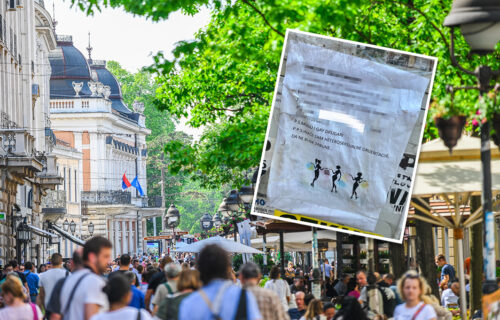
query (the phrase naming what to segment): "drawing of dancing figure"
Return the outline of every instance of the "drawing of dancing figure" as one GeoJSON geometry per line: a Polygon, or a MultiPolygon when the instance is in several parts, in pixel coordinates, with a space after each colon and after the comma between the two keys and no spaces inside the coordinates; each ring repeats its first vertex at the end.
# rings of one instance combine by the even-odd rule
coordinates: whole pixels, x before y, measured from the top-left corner
{"type": "Polygon", "coordinates": [[[332,187],[331,191],[332,193],[335,189],[335,193],[337,193],[337,187],[335,182],[340,179],[342,175],[340,170],[341,168],[341,167],[337,165],[336,167],[336,171],[332,170],[332,187]]]}
{"type": "Polygon", "coordinates": [[[362,173],[360,172],[358,172],[356,177],[353,177],[353,176],[349,174],[353,180],[354,181],[352,195],[351,194],[351,199],[352,199],[354,195],[356,200],[357,198],[358,200],[358,196],[356,191],[359,186],[362,182],[367,181],[363,179],[362,178],[362,173]]]}
{"type": "Polygon", "coordinates": [[[314,172],[315,176],[311,184],[312,187],[314,187],[314,182],[318,179],[321,168],[321,160],[317,159],[315,159],[314,170],[315,170],[314,172]]]}

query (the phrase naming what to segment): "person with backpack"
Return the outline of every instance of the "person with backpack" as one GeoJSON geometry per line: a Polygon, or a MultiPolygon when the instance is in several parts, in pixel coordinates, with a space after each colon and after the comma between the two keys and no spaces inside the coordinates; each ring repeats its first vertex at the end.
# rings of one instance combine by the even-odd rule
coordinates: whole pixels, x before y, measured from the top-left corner
{"type": "Polygon", "coordinates": [[[173,262],[168,264],[164,268],[165,276],[167,281],[159,285],[156,290],[152,303],[154,306],[152,314],[154,315],[156,314],[161,303],[167,296],[167,295],[171,295],[178,292],[177,287],[177,283],[181,269],[180,265],[173,262]]]}
{"type": "Polygon", "coordinates": [[[179,320],[230,320],[237,319],[258,320],[262,319],[255,297],[251,293],[229,281],[229,271],[231,265],[229,255],[225,250],[214,244],[204,246],[200,253],[197,262],[197,268],[200,273],[200,277],[204,286],[199,290],[191,294],[182,301],[179,310],[179,320]]]}
{"type": "Polygon", "coordinates": [[[49,297],[47,304],[45,305],[46,319],[51,320],[62,320],[61,299],[61,290],[63,286],[65,281],[70,273],[74,273],[79,270],[83,269],[83,263],[82,258],[83,252],[83,248],[78,248],[73,254],[72,258],[73,262],[70,270],[65,270],[66,276],[59,279],[54,285],[52,289],[52,292],[49,297]]]}
{"type": "Polygon", "coordinates": [[[392,317],[396,306],[396,297],[393,291],[389,288],[377,283],[377,279],[374,273],[369,273],[367,279],[368,284],[363,290],[360,296],[359,300],[369,319],[373,319],[378,316],[382,316],[392,317]]]}
{"type": "Polygon", "coordinates": [[[73,273],[66,279],[62,287],[60,299],[62,320],[89,320],[93,315],[97,314],[103,309],[107,309],[108,307],[106,296],[102,290],[106,283],[105,279],[102,275],[106,270],[111,257],[111,253],[112,243],[107,239],[100,236],[95,236],[86,242],[83,247],[83,260],[84,268],[73,273]]]}
{"type": "Polygon", "coordinates": [[[109,279],[106,285],[101,290],[106,294],[109,305],[109,311],[92,316],[89,320],[114,320],[118,319],[123,320],[152,320],[152,319],[148,312],[144,309],[139,309],[129,306],[132,296],[130,281],[126,275],[127,274],[117,274],[109,279]]]}
{"type": "Polygon", "coordinates": [[[437,320],[436,312],[432,306],[424,302],[424,297],[426,285],[426,281],[417,273],[413,271],[408,271],[398,282],[398,289],[402,298],[406,303],[397,306],[394,313],[394,320],[405,320],[409,319],[414,320],[437,320]]]}
{"type": "Polygon", "coordinates": [[[202,284],[197,270],[186,269],[180,272],[177,288],[178,288],[178,292],[173,294],[168,294],[166,298],[161,302],[156,315],[159,319],[166,320],[178,320],[179,308],[182,301],[193,292],[201,288],[202,284]]]}
{"type": "Polygon", "coordinates": [[[12,275],[8,275],[1,287],[2,287],[2,296],[6,307],[0,309],[0,320],[10,320],[14,319],[19,320],[42,320],[43,315],[39,307],[32,303],[26,303],[25,301],[27,298],[24,292],[21,280],[17,277],[12,275]]]}

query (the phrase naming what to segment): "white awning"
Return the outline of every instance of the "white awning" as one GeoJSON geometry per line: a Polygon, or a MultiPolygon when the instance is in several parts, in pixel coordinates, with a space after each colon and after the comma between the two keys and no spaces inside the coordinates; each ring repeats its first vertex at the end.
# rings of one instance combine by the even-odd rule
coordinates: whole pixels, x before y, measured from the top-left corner
{"type": "Polygon", "coordinates": [[[86,242],[74,236],[60,228],[56,225],[55,224],[51,224],[51,228],[67,239],[79,245],[83,246],[85,243],[86,242]]]}
{"type": "Polygon", "coordinates": [[[37,235],[49,238],[54,238],[54,237],[58,238],[59,236],[55,234],[39,228],[35,227],[31,225],[29,225],[29,227],[33,233],[37,234],[37,235]]]}

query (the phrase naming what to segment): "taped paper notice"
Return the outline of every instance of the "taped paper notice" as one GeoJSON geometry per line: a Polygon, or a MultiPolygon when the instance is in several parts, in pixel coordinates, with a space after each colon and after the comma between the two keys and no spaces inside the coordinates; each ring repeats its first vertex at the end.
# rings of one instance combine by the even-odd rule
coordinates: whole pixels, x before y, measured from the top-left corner
{"type": "Polygon", "coordinates": [[[434,74],[436,59],[399,52],[295,31],[288,31],[268,130],[266,145],[261,165],[264,170],[260,175],[253,213],[271,217],[277,216],[276,211],[308,217],[313,221],[322,221],[326,224],[341,225],[347,228],[394,241],[401,241],[403,224],[407,213],[407,198],[410,190],[404,190],[406,197],[402,197],[401,190],[394,191],[395,184],[402,183],[410,186],[428,101],[428,93],[434,74]],[[398,208],[392,203],[397,194],[398,200],[398,208]]]}

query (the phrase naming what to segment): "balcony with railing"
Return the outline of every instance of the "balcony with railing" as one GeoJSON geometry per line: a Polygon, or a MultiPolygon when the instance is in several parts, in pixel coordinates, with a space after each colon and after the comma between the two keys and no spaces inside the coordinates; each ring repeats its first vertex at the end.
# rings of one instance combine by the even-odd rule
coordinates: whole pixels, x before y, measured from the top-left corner
{"type": "Polygon", "coordinates": [[[111,112],[111,101],[102,97],[90,97],[84,98],[75,94],[75,98],[79,99],[52,99],[50,103],[50,113],[53,114],[58,113],[89,112],[111,112]]]}
{"type": "Polygon", "coordinates": [[[154,196],[152,197],[148,197],[146,202],[144,203],[148,206],[146,207],[155,208],[161,208],[162,206],[162,201],[161,196],[154,196]]]}
{"type": "Polygon", "coordinates": [[[43,197],[41,203],[42,211],[45,220],[50,221],[55,221],[67,213],[66,204],[66,190],[48,190],[47,195],[43,197]]]}
{"type": "Polygon", "coordinates": [[[88,203],[88,205],[121,205],[125,204],[127,205],[132,204],[132,200],[131,193],[127,191],[81,191],[81,201],[84,202],[84,201],[88,203]]]}
{"type": "Polygon", "coordinates": [[[17,174],[21,177],[34,177],[35,173],[43,170],[43,164],[39,155],[35,150],[35,139],[26,129],[17,129],[14,122],[10,121],[6,118],[2,117],[1,121],[2,125],[0,129],[0,161],[3,165],[8,166],[9,171],[17,174]]]}
{"type": "Polygon", "coordinates": [[[60,176],[57,170],[56,160],[57,160],[55,155],[51,154],[45,155],[45,154],[40,157],[42,161],[43,167],[42,171],[37,174],[36,178],[36,182],[41,185],[45,189],[50,189],[54,190],[57,185],[62,185],[64,181],[64,178],[60,176]]]}

